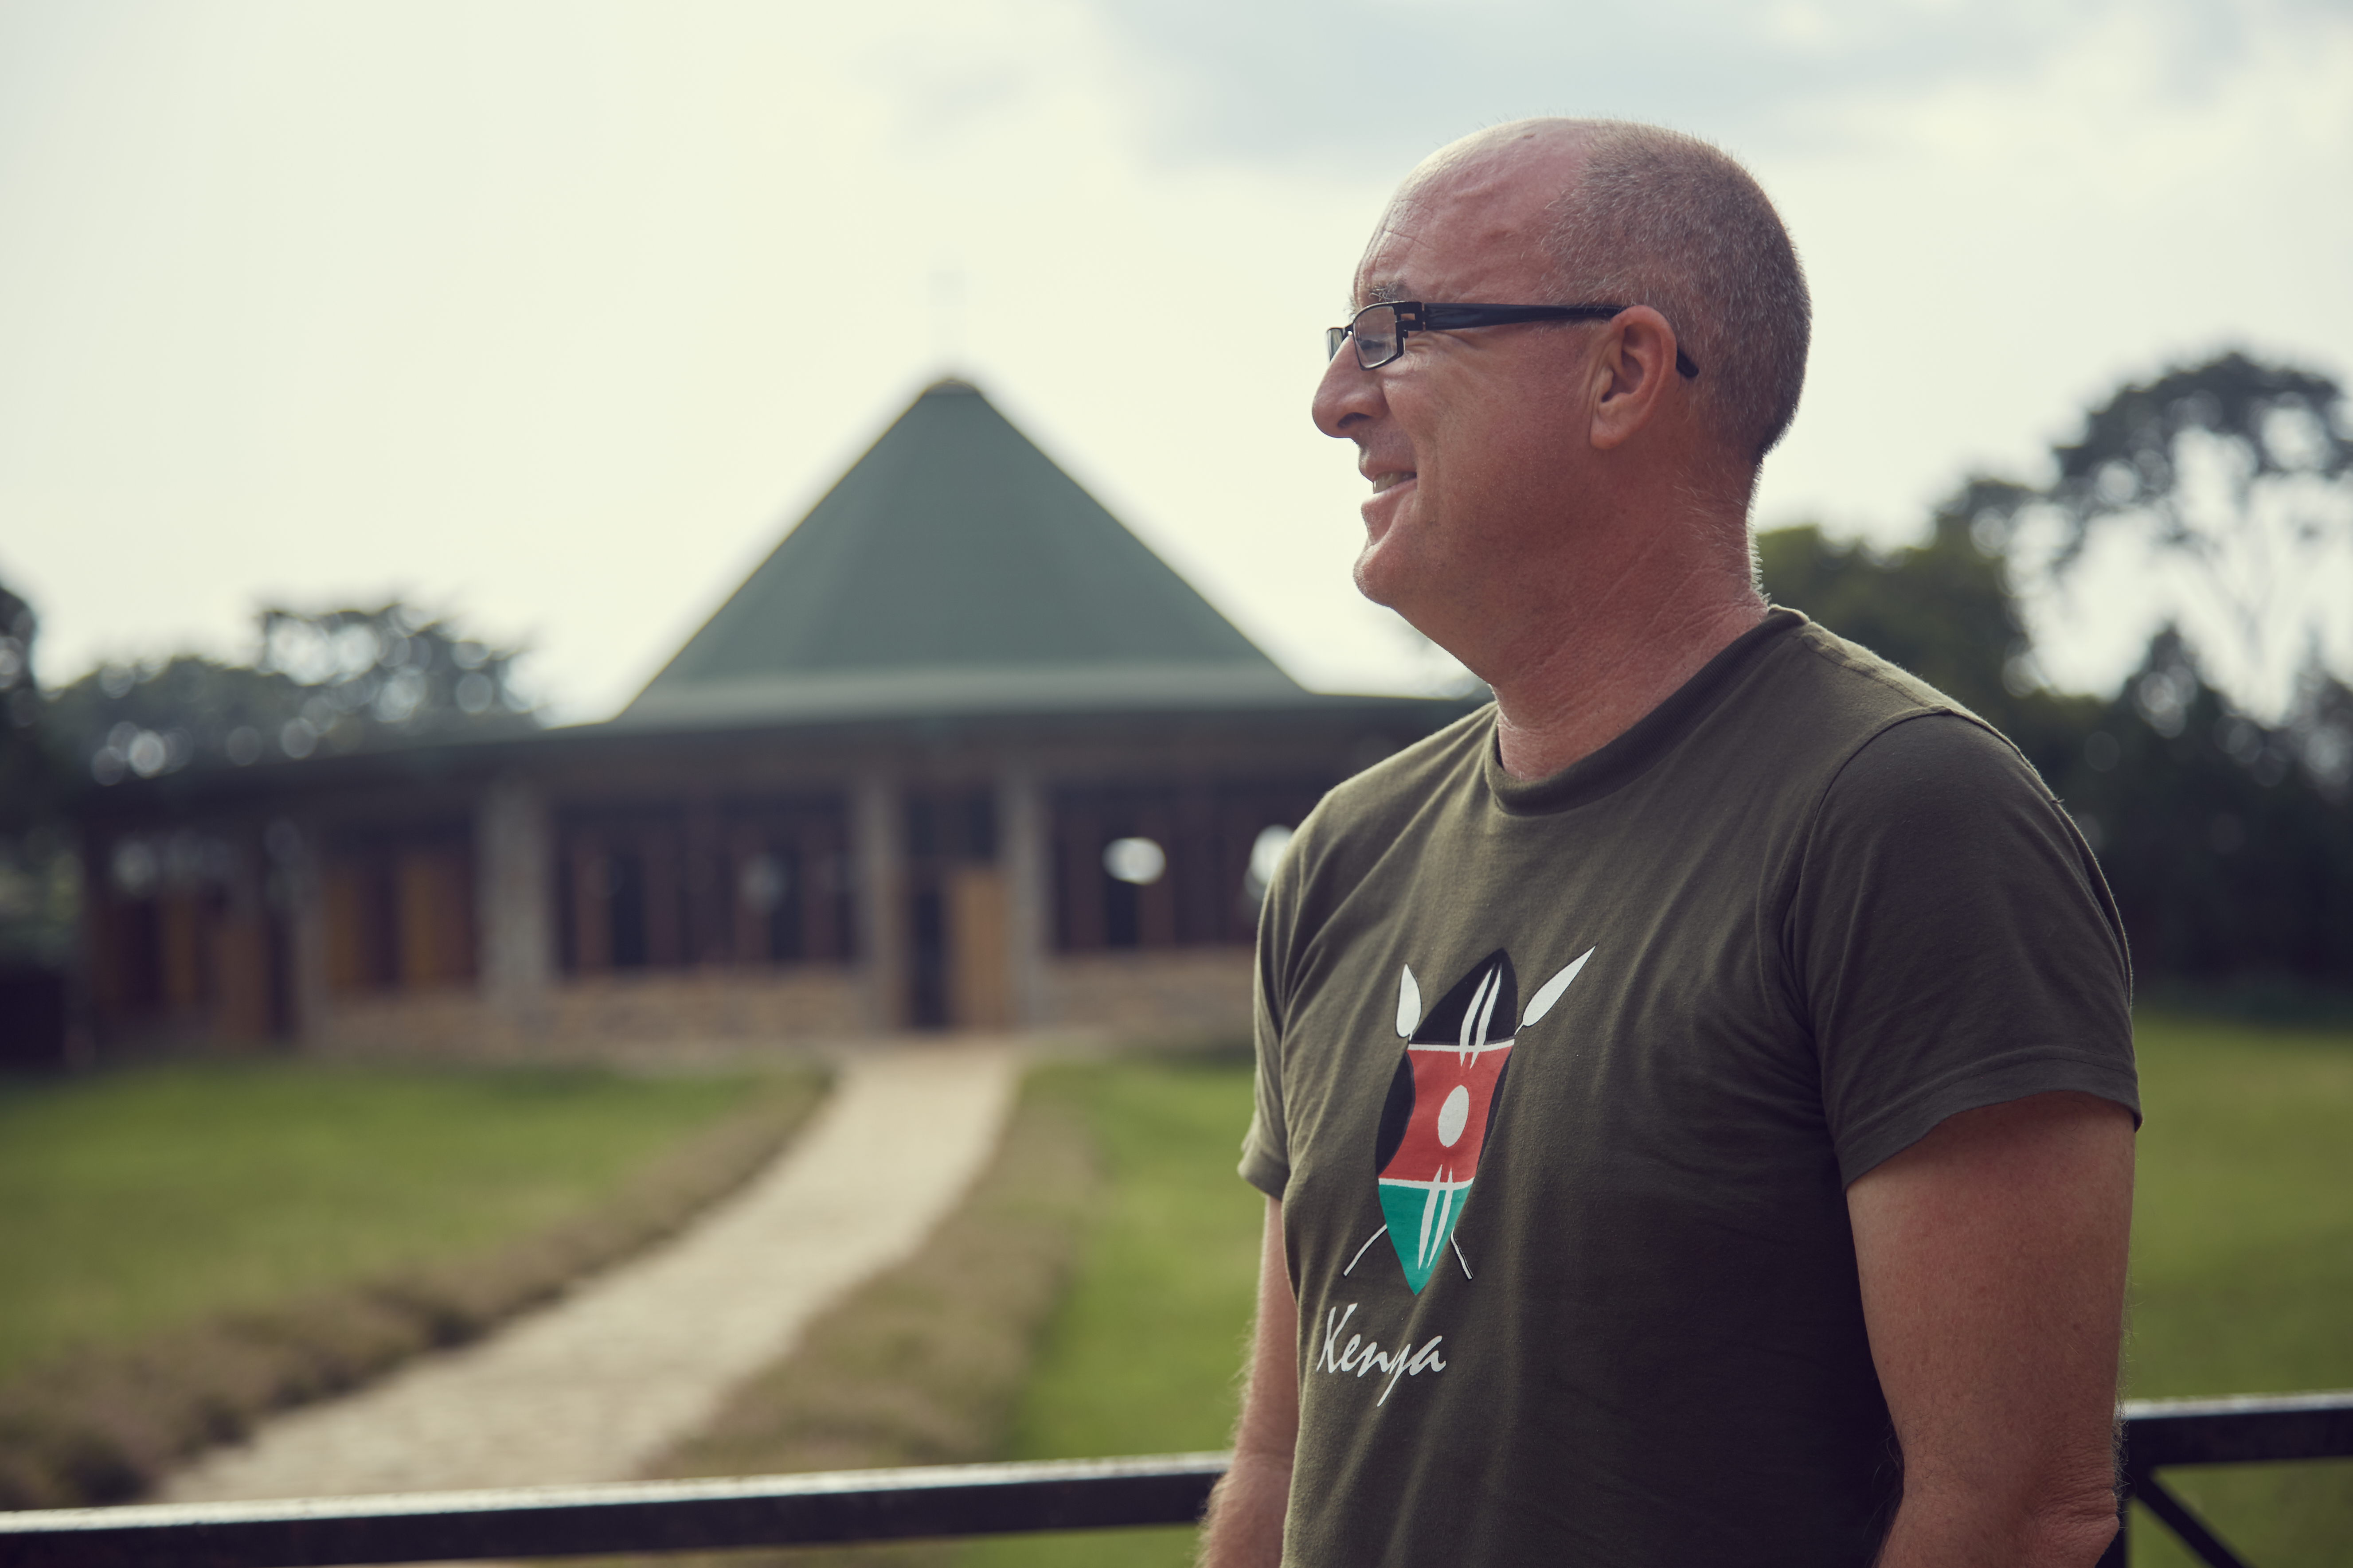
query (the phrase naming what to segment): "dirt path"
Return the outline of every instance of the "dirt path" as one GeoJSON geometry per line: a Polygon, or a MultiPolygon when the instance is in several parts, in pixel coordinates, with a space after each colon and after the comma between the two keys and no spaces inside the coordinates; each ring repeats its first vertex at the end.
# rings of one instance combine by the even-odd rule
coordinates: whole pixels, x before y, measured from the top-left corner
{"type": "Polygon", "coordinates": [[[852,1058],[810,1125],[774,1166],[677,1237],[472,1346],[425,1358],[353,1396],[290,1413],[263,1426],[250,1442],[210,1453],[167,1479],[157,1498],[183,1501],[533,1485],[627,1479],[708,1419],[733,1384],[788,1352],[813,1314],[874,1273],[909,1255],[955,1202],[994,1150],[1012,1100],[1019,1063],[1010,1047],[965,1045],[895,1050],[852,1058]]]}

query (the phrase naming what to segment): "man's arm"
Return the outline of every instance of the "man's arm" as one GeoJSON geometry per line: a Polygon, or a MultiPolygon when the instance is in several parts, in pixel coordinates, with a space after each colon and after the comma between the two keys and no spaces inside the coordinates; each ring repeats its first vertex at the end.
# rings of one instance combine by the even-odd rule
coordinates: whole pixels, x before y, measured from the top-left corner
{"type": "Polygon", "coordinates": [[[1255,1327],[1247,1383],[1238,1423],[1232,1468],[1213,1491],[1205,1522],[1199,1563],[1202,1568],[1275,1568],[1281,1560],[1283,1526],[1298,1428],[1297,1309],[1284,1258],[1280,1200],[1268,1199],[1255,1327]]]}
{"type": "Polygon", "coordinates": [[[2112,1436],[2130,1215],[2134,1126],[2125,1108],[2086,1094],[2050,1092],[1959,1114],[1853,1183],[1847,1192],[1871,1349],[1904,1455],[1903,1500],[1879,1561],[1882,1568],[2053,1568],[2094,1564],[2115,1531],[2112,1436]]]}

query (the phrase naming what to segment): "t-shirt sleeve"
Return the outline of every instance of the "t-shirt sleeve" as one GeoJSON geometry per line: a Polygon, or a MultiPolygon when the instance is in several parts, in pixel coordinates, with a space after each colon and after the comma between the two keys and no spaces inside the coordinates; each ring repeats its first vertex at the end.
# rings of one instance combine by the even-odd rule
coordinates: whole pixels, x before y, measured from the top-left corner
{"type": "Polygon", "coordinates": [[[2073,822],[2012,747],[1968,718],[1931,712],[1892,725],[1858,750],[1828,789],[1806,842],[1785,936],[1819,1057],[1823,1102],[1843,1182],[1852,1183],[1957,1112],[2057,1089],[2087,1092],[2139,1111],[2130,1026],[2130,977],[2125,938],[2103,877],[2073,822]]]}
{"type": "Polygon", "coordinates": [[[1278,864],[1261,907],[1256,945],[1253,984],[1255,1073],[1252,1117],[1243,1140],[1239,1174],[1253,1186],[1278,1201],[1284,1195],[1290,1172],[1289,1142],[1282,1079],[1282,1020],[1285,1015],[1283,984],[1290,940],[1296,928],[1299,883],[1297,867],[1302,847],[1297,837],[1278,864]]]}
{"type": "Polygon", "coordinates": [[[1260,998],[1256,1009],[1256,1068],[1253,1112],[1243,1140],[1239,1173],[1244,1180],[1271,1197],[1282,1199],[1287,1187],[1290,1168],[1280,1073],[1279,1037],[1270,1030],[1270,1016],[1263,998],[1263,976],[1259,983],[1260,998]]]}

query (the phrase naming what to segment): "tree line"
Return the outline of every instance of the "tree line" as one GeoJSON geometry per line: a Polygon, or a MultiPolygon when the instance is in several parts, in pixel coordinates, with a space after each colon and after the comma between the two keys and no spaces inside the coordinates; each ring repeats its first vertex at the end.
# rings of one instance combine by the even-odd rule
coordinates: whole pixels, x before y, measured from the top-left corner
{"type": "Polygon", "coordinates": [[[80,873],[69,824],[73,804],[85,795],[188,769],[266,767],[431,739],[519,732],[541,723],[536,707],[516,679],[524,649],[476,637],[452,619],[400,601],[308,611],[275,605],[257,613],[255,655],[243,664],[185,653],[149,661],[105,663],[62,686],[44,689],[37,672],[38,615],[22,597],[0,584],[0,967],[63,967],[75,940],[80,873]]]}

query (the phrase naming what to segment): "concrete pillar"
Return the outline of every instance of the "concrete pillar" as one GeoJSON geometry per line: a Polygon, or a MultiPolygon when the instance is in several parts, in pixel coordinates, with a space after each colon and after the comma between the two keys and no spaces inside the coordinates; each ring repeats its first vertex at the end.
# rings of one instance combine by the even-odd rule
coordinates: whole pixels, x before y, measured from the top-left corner
{"type": "Polygon", "coordinates": [[[1027,767],[1017,763],[1001,773],[997,784],[999,855],[1006,897],[1008,982],[1015,1026],[1034,1028],[1047,1023],[1043,968],[1051,941],[1050,871],[1051,863],[1047,807],[1042,785],[1027,767]]]}
{"type": "Polygon", "coordinates": [[[543,1023],[556,970],[554,914],[553,835],[543,797],[532,783],[511,773],[493,779],[479,799],[475,820],[476,907],[478,986],[484,1002],[504,1021],[529,1032],[543,1023]]]}
{"type": "Polygon", "coordinates": [[[854,916],[858,936],[858,965],[862,976],[869,1026],[877,1031],[892,1031],[905,1026],[908,975],[903,879],[903,795],[896,780],[871,773],[859,780],[852,792],[850,834],[854,916]]]}
{"type": "Polygon", "coordinates": [[[275,818],[264,827],[264,846],[283,899],[290,973],[287,983],[292,1037],[302,1046],[315,1050],[328,1044],[332,1003],[328,973],[322,832],[314,818],[290,816],[275,818]]]}

